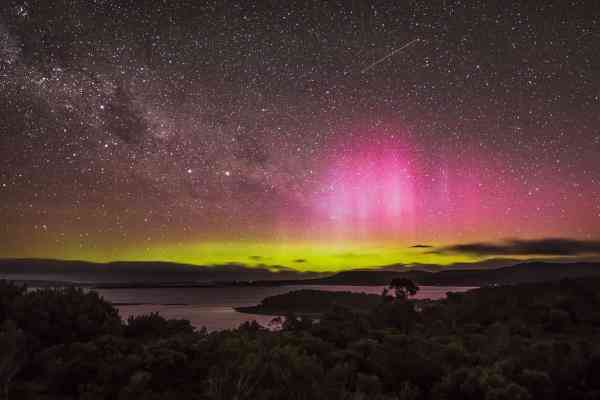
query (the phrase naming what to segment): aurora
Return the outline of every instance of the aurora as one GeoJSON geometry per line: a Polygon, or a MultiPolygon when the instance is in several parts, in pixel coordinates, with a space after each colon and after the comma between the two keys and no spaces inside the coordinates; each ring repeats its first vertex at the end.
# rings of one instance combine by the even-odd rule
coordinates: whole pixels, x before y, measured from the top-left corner
{"type": "Polygon", "coordinates": [[[498,257],[528,257],[523,254],[479,254],[438,251],[447,248],[477,248],[480,241],[496,249],[502,241],[564,239],[589,242],[600,238],[600,184],[598,118],[597,39],[593,24],[547,30],[544,19],[520,30],[493,18],[458,21],[453,14],[445,16],[441,25],[430,18],[440,12],[424,4],[420,10],[399,3],[386,12],[357,12],[354,6],[337,5],[326,13],[314,5],[274,6],[240,5],[232,12],[193,4],[167,12],[158,5],[122,5],[75,3],[69,15],[30,2],[2,8],[0,19],[0,222],[0,257],[104,261],[153,260],[208,265],[238,264],[284,268],[303,271],[334,271],[395,265],[449,265],[498,257]],[[334,25],[327,15],[337,15],[334,25]]]}

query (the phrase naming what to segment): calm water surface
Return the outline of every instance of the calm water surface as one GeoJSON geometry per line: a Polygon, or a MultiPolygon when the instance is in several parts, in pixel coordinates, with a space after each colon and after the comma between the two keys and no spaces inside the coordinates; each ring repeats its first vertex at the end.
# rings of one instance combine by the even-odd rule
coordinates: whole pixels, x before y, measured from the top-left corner
{"type": "MultiPolygon", "coordinates": [[[[337,291],[345,291],[365,293],[380,294],[385,286],[305,286],[264,287],[200,288],[146,288],[124,289],[101,289],[97,290],[105,299],[113,303],[135,303],[140,305],[116,305],[124,320],[130,316],[157,312],[165,318],[182,318],[190,320],[195,327],[206,327],[209,331],[236,328],[243,322],[255,320],[266,327],[274,317],[239,313],[235,311],[233,307],[256,305],[266,297],[284,293],[294,290],[307,289],[337,291]]],[[[467,287],[443,287],[421,286],[416,299],[437,299],[444,298],[447,292],[460,292],[471,289],[467,287]]]]}

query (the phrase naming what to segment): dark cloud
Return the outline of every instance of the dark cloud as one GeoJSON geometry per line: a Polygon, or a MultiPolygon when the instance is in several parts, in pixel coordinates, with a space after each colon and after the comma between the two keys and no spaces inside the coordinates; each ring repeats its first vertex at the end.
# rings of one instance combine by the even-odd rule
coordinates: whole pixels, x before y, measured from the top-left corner
{"type": "Polygon", "coordinates": [[[558,256],[571,256],[600,254],[600,241],[588,241],[572,239],[558,238],[546,238],[535,240],[519,240],[513,239],[498,243],[481,242],[461,244],[445,247],[432,251],[434,253],[461,253],[485,256],[514,255],[535,255],[558,256]]]}
{"type": "Polygon", "coordinates": [[[308,261],[305,259],[296,259],[295,258],[294,263],[305,263],[308,261]]]}
{"type": "Polygon", "coordinates": [[[421,249],[433,248],[433,246],[424,244],[416,244],[418,245],[414,245],[409,248],[418,248],[416,249],[423,248],[421,249]]]}

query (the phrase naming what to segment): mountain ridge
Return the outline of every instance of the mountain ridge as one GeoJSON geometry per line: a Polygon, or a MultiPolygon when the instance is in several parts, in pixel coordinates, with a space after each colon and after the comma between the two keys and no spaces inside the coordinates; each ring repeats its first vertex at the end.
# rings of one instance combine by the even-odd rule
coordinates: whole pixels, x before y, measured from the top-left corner
{"type": "MultiPolygon", "coordinates": [[[[526,261],[507,266],[482,268],[478,269],[461,263],[458,267],[431,266],[427,269],[399,264],[371,269],[362,269],[343,271],[331,274],[295,271],[281,266],[264,266],[252,267],[241,264],[233,264],[201,266],[158,261],[121,261],[106,263],[97,263],[84,261],[41,259],[0,259],[0,278],[19,281],[43,281],[49,284],[53,282],[124,287],[128,286],[196,286],[219,285],[323,285],[386,285],[396,277],[406,277],[421,285],[444,286],[475,286],[550,281],[588,276],[600,276],[600,263],[592,262],[560,262],[526,261]]],[[[498,263],[488,260],[481,265],[495,265],[498,263]]]]}

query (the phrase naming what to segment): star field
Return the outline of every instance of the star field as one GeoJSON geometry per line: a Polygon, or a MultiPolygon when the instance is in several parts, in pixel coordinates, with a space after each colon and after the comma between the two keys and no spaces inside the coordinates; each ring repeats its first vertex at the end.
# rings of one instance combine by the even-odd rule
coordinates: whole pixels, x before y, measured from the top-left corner
{"type": "Polygon", "coordinates": [[[594,1],[501,2],[489,1],[336,2],[86,1],[29,1],[5,1],[0,7],[0,121],[0,255],[6,257],[48,257],[98,260],[159,259],[199,263],[281,264],[304,269],[418,261],[425,254],[407,248],[416,242],[446,245],[478,239],[568,237],[587,240],[600,238],[600,25],[600,4],[594,1]]]}

